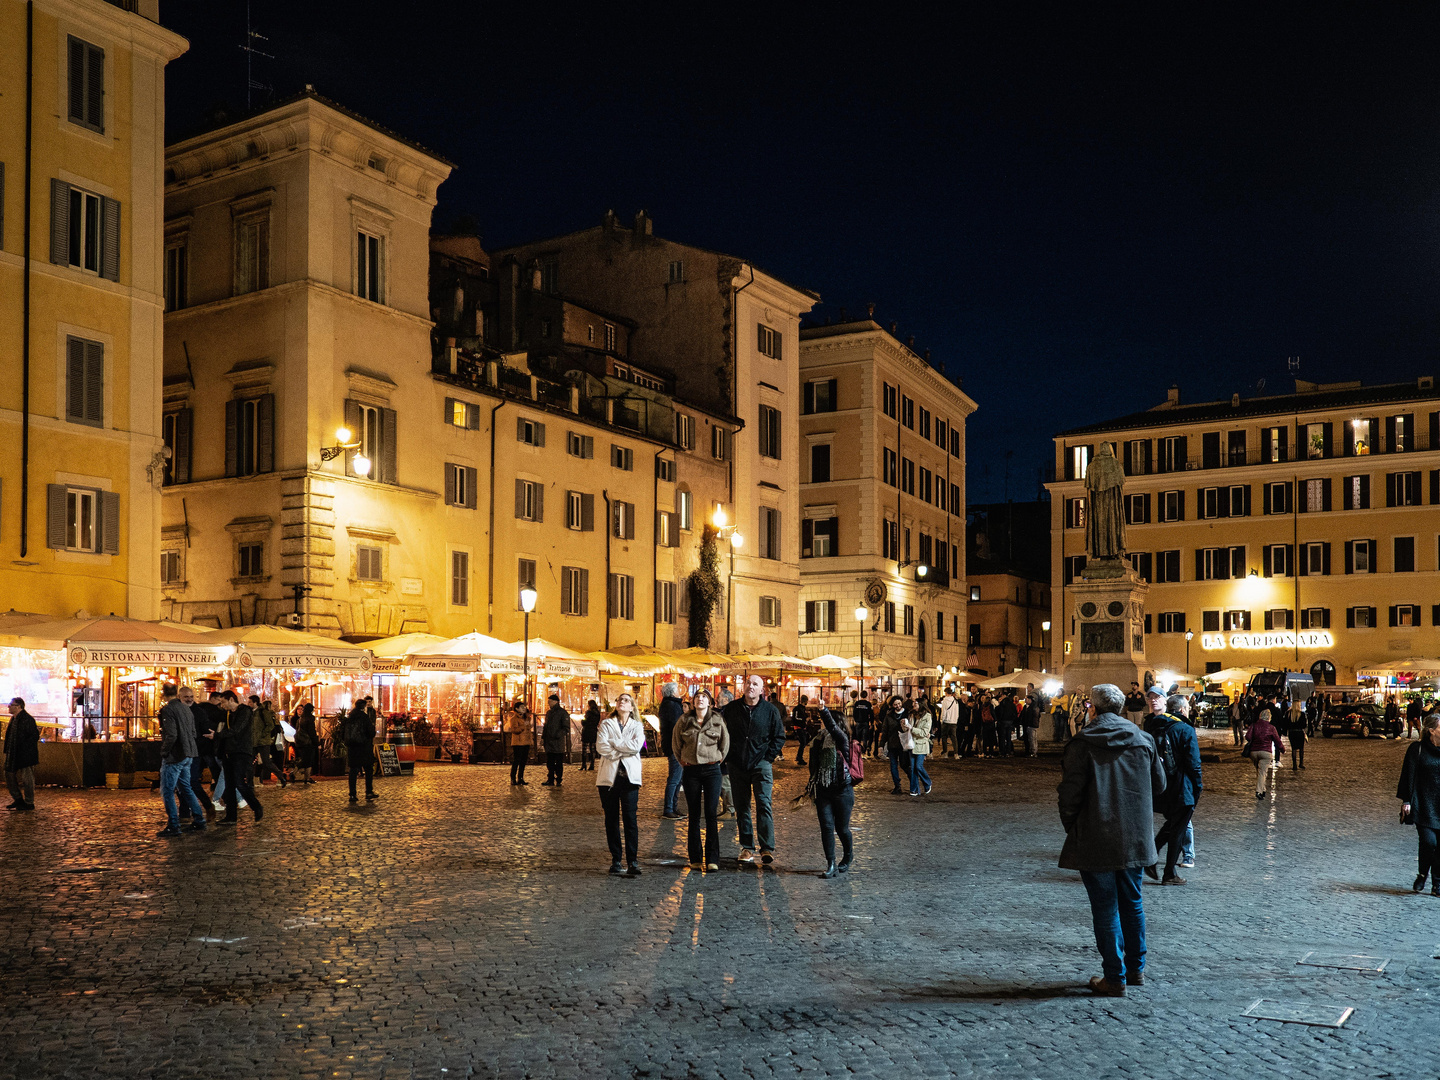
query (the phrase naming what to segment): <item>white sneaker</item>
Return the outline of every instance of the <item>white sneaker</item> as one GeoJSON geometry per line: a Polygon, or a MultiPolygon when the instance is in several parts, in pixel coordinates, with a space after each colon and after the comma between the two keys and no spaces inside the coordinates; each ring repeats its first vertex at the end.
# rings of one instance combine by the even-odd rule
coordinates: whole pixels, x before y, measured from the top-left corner
{"type": "Polygon", "coordinates": [[[212,799],[212,807],[217,811],[225,811],[225,805],[222,799],[212,799]]]}
{"type": "Polygon", "coordinates": [[[1182,868],[1189,868],[1193,869],[1195,866],[1195,862],[1181,862],[1177,865],[1182,868]]]}
{"type": "Polygon", "coordinates": [[[238,797],[237,800],[237,809],[243,809],[248,808],[249,805],[247,801],[242,798],[244,797],[238,797]]]}

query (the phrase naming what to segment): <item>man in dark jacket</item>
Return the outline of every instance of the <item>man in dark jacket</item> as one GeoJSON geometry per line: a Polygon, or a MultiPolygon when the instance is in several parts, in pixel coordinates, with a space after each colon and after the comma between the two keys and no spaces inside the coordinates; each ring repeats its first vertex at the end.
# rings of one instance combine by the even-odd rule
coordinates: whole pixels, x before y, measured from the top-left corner
{"type": "Polygon", "coordinates": [[[542,786],[560,786],[563,782],[563,770],[570,730],[570,715],[561,705],[559,695],[550,694],[549,705],[542,727],[542,741],[546,755],[547,779],[542,786]]]}
{"type": "Polygon", "coordinates": [[[730,750],[726,763],[736,805],[741,864],[754,864],[757,826],[761,862],[767,865],[773,862],[775,839],[771,797],[773,782],[772,762],[783,753],[785,734],[783,719],[773,705],[763,697],[764,681],[759,675],[747,677],[744,696],[725,705],[722,715],[730,735],[730,750]],[[752,823],[751,809],[752,794],[754,799],[756,820],[752,823]]]}
{"type": "Polygon", "coordinates": [[[1019,712],[1013,691],[1007,691],[995,709],[996,725],[1000,756],[1005,757],[1012,756],[1014,730],[1019,716],[1019,712]]]}
{"type": "Polygon", "coordinates": [[[603,718],[596,699],[591,699],[581,723],[582,758],[580,766],[581,771],[594,771],[598,737],[598,730],[603,718]]]}
{"type": "Polygon", "coordinates": [[[869,697],[869,690],[855,692],[855,699],[852,716],[854,736],[860,743],[862,754],[868,754],[873,750],[874,732],[874,712],[869,697]]]}
{"type": "Polygon", "coordinates": [[[1144,912],[1141,889],[1142,869],[1158,861],[1152,831],[1155,800],[1165,791],[1165,775],[1152,739],[1120,714],[1126,700],[1123,690],[1112,684],[1099,684],[1091,689],[1092,720],[1065,748],[1058,794],[1059,813],[1067,836],[1058,862],[1061,868],[1079,870],[1089,896],[1103,974],[1090,980],[1091,991],[1102,996],[1124,996],[1125,986],[1142,984],[1146,953],[1144,912]]]}
{"type": "Polygon", "coordinates": [[[192,762],[198,755],[193,715],[189,706],[179,698],[176,687],[172,682],[162,685],[163,705],[159,712],[161,736],[161,766],[160,789],[167,816],[167,826],[156,835],[163,837],[177,837],[181,835],[179,812],[180,804],[190,811],[193,820],[191,831],[202,832],[206,829],[204,808],[191,786],[192,762]],[[180,800],[177,805],[177,788],[180,800]]]}
{"type": "Polygon", "coordinates": [[[249,706],[241,703],[233,690],[227,690],[220,696],[219,705],[227,714],[227,721],[216,733],[217,740],[224,748],[224,767],[226,778],[224,797],[226,816],[216,823],[222,825],[234,825],[238,820],[238,798],[243,797],[253,811],[256,823],[263,817],[263,808],[256,795],[253,782],[255,753],[253,740],[254,716],[249,706]]]}
{"type": "MultiPolygon", "coordinates": [[[[1156,848],[1166,847],[1165,871],[1161,883],[1167,885],[1184,885],[1187,881],[1175,874],[1176,863],[1183,850],[1187,833],[1203,784],[1198,738],[1194,728],[1184,721],[1182,714],[1188,714],[1188,700],[1181,695],[1172,695],[1147,716],[1144,730],[1154,741],[1166,774],[1166,791],[1155,809],[1164,815],[1164,823],[1155,838],[1156,848]]],[[[1153,879],[1160,877],[1154,865],[1145,867],[1145,873],[1153,879]]]]}
{"type": "Polygon", "coordinates": [[[668,819],[677,819],[682,816],[678,811],[677,802],[683,776],[683,768],[672,747],[672,736],[677,725],[684,713],[684,707],[679,695],[679,686],[673,682],[665,682],[662,691],[662,699],[658,709],[660,743],[666,755],[668,770],[661,816],[668,819]]]}
{"type": "Polygon", "coordinates": [[[9,704],[10,719],[6,727],[3,746],[6,783],[13,800],[7,810],[29,811],[34,809],[34,769],[38,762],[39,731],[38,726],[32,716],[27,712],[23,698],[14,697],[9,704]]]}
{"type": "Polygon", "coordinates": [[[203,785],[203,774],[206,767],[211,771],[212,782],[218,782],[221,770],[216,751],[215,732],[223,720],[225,714],[218,706],[206,701],[196,701],[193,689],[184,685],[180,690],[180,699],[190,708],[195,726],[197,756],[192,763],[191,778],[191,790],[201,797],[201,802],[207,806],[207,817],[214,813],[213,807],[209,805],[203,785]]]}
{"type": "Polygon", "coordinates": [[[366,784],[366,801],[374,801],[379,797],[374,791],[374,740],[376,729],[375,720],[366,706],[368,699],[362,699],[354,705],[341,728],[346,747],[350,791],[349,800],[352,805],[358,802],[357,779],[363,768],[366,784]]]}

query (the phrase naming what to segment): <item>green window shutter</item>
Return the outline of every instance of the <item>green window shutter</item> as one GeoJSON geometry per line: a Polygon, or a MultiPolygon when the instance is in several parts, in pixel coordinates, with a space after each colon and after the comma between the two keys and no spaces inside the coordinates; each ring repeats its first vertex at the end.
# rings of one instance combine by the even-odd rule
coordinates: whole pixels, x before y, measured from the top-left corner
{"type": "Polygon", "coordinates": [[[66,548],[67,532],[67,491],[63,485],[47,484],[46,546],[52,549],[62,549],[66,548]]]}
{"type": "Polygon", "coordinates": [[[106,197],[101,200],[101,246],[100,273],[102,278],[119,282],[121,216],[120,211],[120,202],[106,197]]]}
{"type": "Polygon", "coordinates": [[[444,463],[444,504],[451,505],[456,505],[456,476],[457,466],[449,463],[444,463]]]}
{"type": "Polygon", "coordinates": [[[389,484],[398,484],[397,457],[398,434],[397,429],[397,415],[394,409],[381,409],[381,440],[382,474],[378,479],[389,484]]]}
{"type": "Polygon", "coordinates": [[[477,489],[478,475],[477,469],[472,467],[465,467],[466,483],[466,500],[464,505],[470,509],[476,509],[478,505],[478,493],[477,489]]]}
{"type": "Polygon", "coordinates": [[[178,411],[175,415],[175,444],[172,462],[172,474],[177,484],[190,482],[191,472],[193,409],[186,408],[178,411]]]}
{"type": "Polygon", "coordinates": [[[258,399],[256,410],[257,424],[257,471],[261,473],[274,472],[274,430],[275,398],[274,394],[266,394],[258,399]]]}
{"type": "Polygon", "coordinates": [[[65,182],[58,179],[51,179],[51,263],[58,265],[69,265],[70,233],[70,186],[65,182]]]}
{"type": "Polygon", "coordinates": [[[582,569],[579,574],[580,602],[580,614],[586,617],[589,613],[589,582],[587,569],[582,569]]]}
{"type": "Polygon", "coordinates": [[[98,492],[97,500],[100,512],[100,528],[102,552],[109,555],[118,555],[119,548],[120,510],[120,497],[117,492],[98,492]]]}
{"type": "Polygon", "coordinates": [[[239,449],[238,444],[238,412],[240,403],[234,400],[230,400],[225,403],[225,477],[235,477],[238,472],[239,449]]]}

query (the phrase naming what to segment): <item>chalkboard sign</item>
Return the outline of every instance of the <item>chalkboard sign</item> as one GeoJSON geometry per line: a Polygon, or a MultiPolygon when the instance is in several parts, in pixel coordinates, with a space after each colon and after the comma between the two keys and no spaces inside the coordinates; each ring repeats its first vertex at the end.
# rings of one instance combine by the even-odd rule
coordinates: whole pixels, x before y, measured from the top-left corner
{"type": "Polygon", "coordinates": [[[381,776],[401,776],[401,768],[395,746],[391,744],[380,744],[379,753],[381,776]]]}

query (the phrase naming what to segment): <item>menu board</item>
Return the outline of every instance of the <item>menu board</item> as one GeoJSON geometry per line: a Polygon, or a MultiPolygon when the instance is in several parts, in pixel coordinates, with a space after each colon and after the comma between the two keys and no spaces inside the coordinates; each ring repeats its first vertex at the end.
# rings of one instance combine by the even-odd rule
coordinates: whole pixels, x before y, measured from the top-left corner
{"type": "Polygon", "coordinates": [[[381,776],[401,776],[401,769],[395,746],[391,744],[380,744],[379,753],[381,776]]]}

